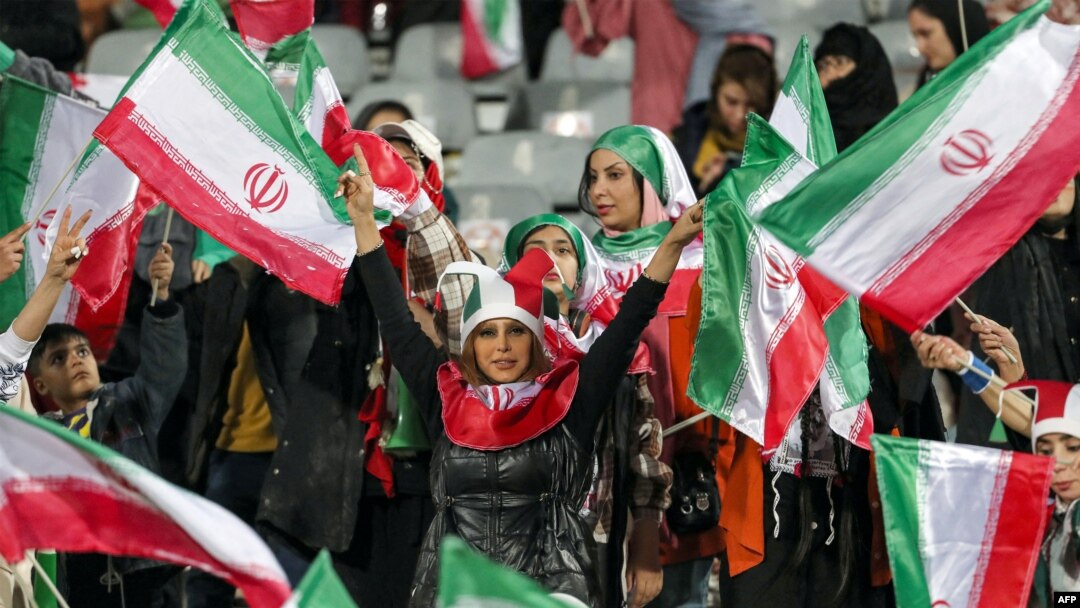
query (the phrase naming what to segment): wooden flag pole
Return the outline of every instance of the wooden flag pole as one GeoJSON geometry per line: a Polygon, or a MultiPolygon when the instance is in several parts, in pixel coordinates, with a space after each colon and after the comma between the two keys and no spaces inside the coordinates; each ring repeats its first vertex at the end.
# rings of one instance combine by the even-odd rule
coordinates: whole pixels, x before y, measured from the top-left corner
{"type": "MultiPolygon", "coordinates": [[[[168,243],[171,225],[174,215],[174,209],[170,206],[168,209],[165,225],[162,243],[163,246],[168,243]]],[[[150,304],[151,307],[156,305],[159,280],[155,278],[152,284],[152,292],[150,304]]]]}
{"type": "Polygon", "coordinates": [[[963,2],[963,0],[957,0],[963,47],[963,52],[966,52],[969,48],[966,26],[965,13],[963,2]]]}
{"type": "Polygon", "coordinates": [[[50,201],[60,187],[65,181],[81,158],[83,157],[95,139],[91,138],[73,160],[39,207],[28,222],[32,226],[37,223],[41,215],[47,208],[50,201]]]}
{"type": "Polygon", "coordinates": [[[39,576],[54,596],[59,604],[60,608],[71,608],[62,596],[49,576],[47,572],[36,559],[31,552],[26,552],[26,558],[30,560],[34,568],[38,573],[39,576]]]}
{"type": "Polygon", "coordinates": [[[679,422],[663,430],[662,436],[666,437],[686,428],[712,415],[709,411],[703,411],[689,418],[679,422]]]}

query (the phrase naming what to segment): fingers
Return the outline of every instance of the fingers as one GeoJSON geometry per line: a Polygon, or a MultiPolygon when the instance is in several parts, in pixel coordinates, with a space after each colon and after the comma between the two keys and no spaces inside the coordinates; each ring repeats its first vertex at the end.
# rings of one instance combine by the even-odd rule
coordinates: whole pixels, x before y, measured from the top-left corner
{"type": "Polygon", "coordinates": [[[5,235],[0,239],[0,243],[21,243],[23,236],[27,233],[30,228],[30,223],[24,223],[5,235]]]}
{"type": "Polygon", "coordinates": [[[353,148],[353,155],[357,162],[360,174],[370,173],[369,167],[360,145],[354,143],[353,148]]]}
{"type": "Polygon", "coordinates": [[[61,217],[58,233],[60,235],[67,235],[69,232],[68,227],[69,227],[71,212],[71,207],[69,206],[65,208],[65,209],[61,217]]]}
{"type": "MultiPolygon", "coordinates": [[[[76,222],[74,226],[66,234],[73,238],[78,238],[81,231],[89,220],[92,214],[92,210],[87,210],[76,222]]],[[[61,228],[61,234],[65,233],[64,230],[64,226],[62,223],[61,228]]],[[[68,212],[70,212],[70,208],[69,206],[68,212]]]]}
{"type": "Polygon", "coordinates": [[[171,244],[166,243],[162,243],[160,251],[170,258],[172,258],[173,250],[171,244]]]}

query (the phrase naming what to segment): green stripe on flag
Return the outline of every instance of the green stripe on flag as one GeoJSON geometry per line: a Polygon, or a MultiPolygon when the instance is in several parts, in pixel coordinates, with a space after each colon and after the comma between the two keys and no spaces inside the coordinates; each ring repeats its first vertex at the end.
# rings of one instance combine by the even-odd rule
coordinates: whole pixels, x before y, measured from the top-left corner
{"type": "Polygon", "coordinates": [[[901,105],[855,144],[805,180],[783,200],[771,206],[754,218],[757,222],[804,257],[810,256],[817,245],[883,186],[893,180],[949,120],[982,77],[986,63],[1003,49],[1017,34],[1031,27],[1049,5],[1049,0],[1042,1],[992,32],[901,105]]]}
{"type": "MultiPolygon", "coordinates": [[[[37,174],[37,163],[42,156],[43,136],[51,108],[55,102],[55,94],[37,86],[6,75],[0,87],[0,195],[5,203],[0,211],[0,235],[6,234],[25,222],[25,214],[36,185],[31,176],[37,174]]],[[[29,264],[27,259],[19,268],[15,274],[0,286],[0,327],[7,328],[24,306],[27,298],[29,264]]]]}
{"type": "Polygon", "coordinates": [[[323,549],[312,563],[300,583],[296,588],[291,599],[284,608],[357,608],[355,603],[334,570],[331,558],[327,550],[323,549]]]}
{"type": "Polygon", "coordinates": [[[897,605],[901,607],[930,606],[931,600],[920,548],[922,540],[920,536],[920,506],[926,497],[920,495],[920,478],[925,447],[923,441],[875,434],[870,439],[874,451],[878,483],[883,509],[886,542],[894,583],[897,605]]]}
{"type": "Polygon", "coordinates": [[[630,231],[614,237],[608,237],[601,231],[595,234],[592,241],[595,246],[612,257],[617,257],[624,254],[645,249],[654,249],[659,246],[671,228],[672,224],[666,221],[630,231]]]}
{"type": "Polygon", "coordinates": [[[483,5],[484,14],[483,19],[488,37],[492,40],[499,41],[504,19],[507,11],[506,0],[484,0],[483,5]]]}
{"type": "Polygon", "coordinates": [[[534,581],[522,574],[495,563],[473,550],[462,540],[454,536],[445,536],[440,547],[438,602],[439,608],[566,608],[566,604],[552,597],[534,581]]]}

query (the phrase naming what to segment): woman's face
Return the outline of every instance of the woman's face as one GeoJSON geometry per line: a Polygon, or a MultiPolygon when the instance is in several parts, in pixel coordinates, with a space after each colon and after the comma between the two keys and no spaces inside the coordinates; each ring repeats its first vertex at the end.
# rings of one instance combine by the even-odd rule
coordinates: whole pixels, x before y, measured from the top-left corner
{"type": "Polygon", "coordinates": [[[398,139],[394,139],[389,142],[413,172],[417,180],[422,183],[425,177],[423,163],[411,146],[405,141],[398,139]]]}
{"type": "Polygon", "coordinates": [[[916,8],[908,11],[908,19],[910,31],[915,39],[918,50],[931,70],[938,71],[942,70],[955,60],[957,56],[957,52],[947,34],[944,24],[941,20],[927,14],[920,9],[916,8]]]}
{"type": "Polygon", "coordinates": [[[1080,497],[1080,477],[1072,463],[1080,457],[1080,438],[1060,433],[1048,433],[1039,437],[1036,443],[1036,453],[1053,457],[1055,461],[1051,486],[1052,490],[1062,502],[1069,503],[1080,497]]]}
{"type": "Polygon", "coordinates": [[[1076,192],[1074,180],[1070,180],[1066,186],[1051,204],[1044,212],[1041,217],[1047,220],[1059,220],[1068,217],[1072,212],[1075,204],[1076,192]]]}
{"type": "Polygon", "coordinates": [[[728,131],[733,134],[740,135],[746,131],[746,117],[749,112],[753,112],[758,109],[751,105],[749,95],[743,85],[733,81],[723,81],[715,92],[718,113],[728,131]]]}
{"type": "Polygon", "coordinates": [[[816,61],[816,65],[822,89],[826,89],[830,84],[851,74],[856,69],[856,62],[849,57],[842,55],[826,55],[816,61]]]}
{"type": "Polygon", "coordinates": [[[548,225],[534,231],[527,236],[522,249],[522,255],[533,249],[543,249],[555,260],[559,273],[553,270],[544,277],[544,287],[553,292],[558,298],[561,304],[565,303],[566,297],[562,286],[564,282],[573,291],[576,287],[576,279],[579,265],[576,250],[572,240],[565,230],[555,225],[548,225]]]}
{"type": "Polygon", "coordinates": [[[532,364],[532,356],[533,334],[527,327],[518,321],[506,318],[498,318],[481,323],[473,332],[473,349],[477,369],[495,384],[504,384],[521,380],[532,364]]]}
{"type": "Polygon", "coordinates": [[[632,167],[616,153],[606,149],[597,149],[591,155],[589,161],[589,196],[603,226],[611,230],[630,231],[641,227],[642,205],[641,193],[634,179],[632,167]]]}

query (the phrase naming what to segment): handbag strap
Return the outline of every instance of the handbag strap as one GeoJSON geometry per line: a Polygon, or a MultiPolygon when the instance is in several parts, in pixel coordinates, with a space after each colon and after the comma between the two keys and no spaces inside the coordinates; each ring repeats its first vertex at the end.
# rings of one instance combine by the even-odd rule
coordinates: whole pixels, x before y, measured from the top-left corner
{"type": "Polygon", "coordinates": [[[710,463],[715,463],[719,450],[719,419],[715,416],[710,416],[711,428],[709,444],[709,455],[710,463]]]}

